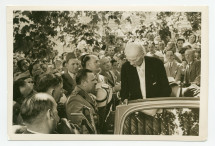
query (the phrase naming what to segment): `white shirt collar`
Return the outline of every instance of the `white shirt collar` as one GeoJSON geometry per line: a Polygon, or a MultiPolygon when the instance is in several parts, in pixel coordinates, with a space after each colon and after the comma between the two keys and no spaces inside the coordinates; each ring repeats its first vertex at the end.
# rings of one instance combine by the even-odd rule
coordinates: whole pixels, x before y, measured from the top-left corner
{"type": "Polygon", "coordinates": [[[75,78],[75,74],[72,73],[68,71],[68,74],[74,79],[75,78]]]}

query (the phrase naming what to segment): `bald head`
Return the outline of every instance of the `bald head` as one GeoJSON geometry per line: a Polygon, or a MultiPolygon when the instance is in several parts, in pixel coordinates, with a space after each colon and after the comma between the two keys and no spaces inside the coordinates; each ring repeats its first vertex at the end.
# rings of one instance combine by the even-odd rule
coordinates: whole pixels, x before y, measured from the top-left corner
{"type": "Polygon", "coordinates": [[[125,52],[126,58],[135,58],[140,55],[143,55],[144,51],[144,49],[141,44],[132,42],[133,43],[128,43],[125,48],[125,52]]]}
{"type": "Polygon", "coordinates": [[[132,43],[127,44],[125,48],[125,52],[126,58],[130,63],[132,65],[135,67],[140,66],[142,64],[144,56],[144,49],[141,44],[135,43],[132,42],[132,43]]]}

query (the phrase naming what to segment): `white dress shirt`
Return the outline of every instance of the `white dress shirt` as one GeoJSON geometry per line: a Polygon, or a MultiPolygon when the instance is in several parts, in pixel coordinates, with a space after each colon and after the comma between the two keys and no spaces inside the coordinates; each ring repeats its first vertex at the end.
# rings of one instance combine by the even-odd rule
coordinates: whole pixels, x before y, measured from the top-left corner
{"type": "Polygon", "coordinates": [[[145,60],[143,60],[143,64],[142,62],[141,66],[138,66],[136,67],[138,74],[140,82],[140,86],[143,99],[146,99],[146,90],[145,75],[145,60]]]}

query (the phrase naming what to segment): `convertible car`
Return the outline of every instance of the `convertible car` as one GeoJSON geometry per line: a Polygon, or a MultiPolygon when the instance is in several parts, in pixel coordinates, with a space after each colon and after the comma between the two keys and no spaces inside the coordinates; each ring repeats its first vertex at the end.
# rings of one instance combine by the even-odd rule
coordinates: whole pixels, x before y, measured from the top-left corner
{"type": "Polygon", "coordinates": [[[113,132],[114,134],[127,135],[174,135],[199,136],[199,115],[200,99],[192,97],[193,98],[175,98],[168,97],[166,98],[158,98],[144,99],[132,101],[125,101],[123,105],[118,105],[115,112],[114,125],[108,127],[113,127],[114,131],[113,132]]]}

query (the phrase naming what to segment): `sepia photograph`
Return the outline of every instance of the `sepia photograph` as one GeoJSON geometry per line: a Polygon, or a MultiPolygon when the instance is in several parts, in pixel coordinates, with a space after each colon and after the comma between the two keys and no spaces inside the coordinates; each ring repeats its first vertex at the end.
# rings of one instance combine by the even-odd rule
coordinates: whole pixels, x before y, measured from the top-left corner
{"type": "Polygon", "coordinates": [[[208,56],[208,8],[204,6],[189,7],[184,6],[166,7],[162,6],[104,7],[50,7],[7,6],[8,77],[8,135],[10,140],[185,140],[202,141],[207,139],[207,132],[208,56]]]}

